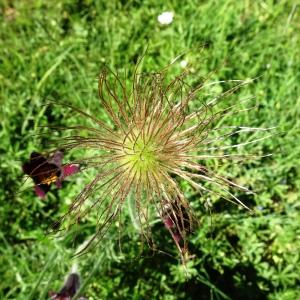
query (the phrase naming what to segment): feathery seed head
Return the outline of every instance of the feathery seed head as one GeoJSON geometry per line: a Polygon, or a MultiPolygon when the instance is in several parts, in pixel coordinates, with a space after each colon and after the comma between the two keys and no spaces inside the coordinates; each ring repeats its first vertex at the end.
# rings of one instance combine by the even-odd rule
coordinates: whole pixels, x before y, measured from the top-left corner
{"type": "MultiPolygon", "coordinates": [[[[120,216],[124,203],[130,194],[134,194],[136,211],[142,233],[150,243],[151,230],[149,221],[153,216],[153,207],[172,237],[183,259],[187,254],[187,236],[195,223],[195,219],[185,196],[179,185],[179,180],[184,180],[200,193],[213,193],[230,201],[245,206],[231,192],[231,187],[249,191],[207,168],[204,161],[208,159],[232,159],[242,160],[243,155],[223,153],[229,149],[236,149],[240,145],[228,145],[214,146],[235,134],[260,130],[256,128],[229,126],[223,128],[216,124],[226,116],[236,112],[233,106],[217,110],[220,100],[230,95],[247,82],[233,80],[234,86],[206,103],[201,103],[198,96],[201,91],[212,84],[204,81],[193,89],[184,82],[185,74],[178,75],[172,82],[167,82],[165,73],[143,74],[134,73],[132,87],[128,88],[126,81],[122,81],[118,75],[106,69],[100,74],[98,88],[101,105],[111,121],[110,125],[93,116],[70,105],[66,106],[92,121],[92,127],[74,126],[67,129],[75,130],[76,134],[68,137],[68,143],[64,143],[64,147],[71,149],[78,148],[93,149],[96,154],[92,157],[81,159],[86,165],[97,169],[97,176],[83,189],[60,222],[66,219],[73,224],[93,209],[98,211],[98,230],[89,244],[101,239],[107,231],[112,222],[120,216]],[[222,129],[228,130],[219,136],[213,135],[222,129]]],[[[252,140],[248,143],[256,142],[252,140]]]]}

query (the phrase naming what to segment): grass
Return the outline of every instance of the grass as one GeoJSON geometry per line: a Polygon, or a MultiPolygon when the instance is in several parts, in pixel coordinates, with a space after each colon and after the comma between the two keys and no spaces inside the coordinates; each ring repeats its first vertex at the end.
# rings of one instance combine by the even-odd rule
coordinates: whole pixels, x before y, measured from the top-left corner
{"type": "MultiPolygon", "coordinates": [[[[76,116],[58,106],[51,109],[44,105],[50,99],[67,102],[103,117],[103,111],[97,98],[97,76],[102,63],[121,72],[132,67],[148,46],[147,54],[142,66],[144,71],[156,71],[168,64],[182,52],[195,79],[214,71],[214,80],[259,78],[245,88],[236,96],[227,99],[225,105],[229,105],[244,97],[255,96],[251,103],[257,107],[253,110],[233,117],[225,122],[256,127],[277,127],[278,134],[262,142],[247,146],[245,150],[257,153],[273,153],[272,157],[260,159],[242,166],[230,164],[220,167],[212,160],[211,166],[257,192],[254,196],[237,195],[248,205],[257,210],[253,215],[211,196],[211,215],[205,207],[207,201],[183,185],[192,205],[197,210],[201,226],[193,236],[191,247],[197,258],[188,265],[189,279],[176,259],[176,250],[161,223],[153,223],[154,235],[161,249],[172,252],[175,258],[145,249],[140,257],[140,240],[135,227],[128,222],[121,237],[122,253],[113,241],[118,239],[118,223],[108,238],[89,254],[77,259],[83,280],[82,293],[92,299],[201,299],[295,299],[300,296],[298,289],[300,269],[299,211],[300,103],[300,64],[299,7],[292,1],[235,1],[231,0],[213,1],[120,1],[65,1],[49,2],[37,1],[1,1],[0,37],[3,42],[0,51],[0,172],[0,223],[1,237],[0,250],[0,299],[45,299],[49,290],[57,290],[73,262],[72,255],[75,248],[94,231],[96,221],[93,216],[86,219],[75,241],[72,235],[62,239],[52,238],[44,234],[52,222],[66,211],[68,205],[89,177],[88,173],[64,183],[63,189],[51,191],[46,200],[37,199],[30,187],[23,192],[21,165],[35,149],[40,151],[48,147],[49,136],[40,134],[42,125],[67,126],[79,122],[76,116]],[[175,11],[174,22],[168,26],[160,26],[156,17],[165,10],[175,11]]],[[[222,86],[216,86],[210,93],[222,92],[222,86]]],[[[174,66],[174,73],[180,70],[179,60],[174,66]]],[[[127,214],[132,215],[129,202],[127,214]]]]}

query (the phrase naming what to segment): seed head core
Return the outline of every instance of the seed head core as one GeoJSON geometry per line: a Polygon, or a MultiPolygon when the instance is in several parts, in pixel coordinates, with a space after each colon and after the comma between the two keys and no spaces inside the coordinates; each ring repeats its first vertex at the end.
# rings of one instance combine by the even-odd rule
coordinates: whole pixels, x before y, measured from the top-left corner
{"type": "Polygon", "coordinates": [[[123,157],[120,161],[129,176],[137,178],[142,179],[142,183],[146,179],[149,173],[155,173],[159,165],[158,144],[149,137],[145,136],[145,132],[141,132],[136,129],[129,134],[125,138],[125,140],[121,155],[123,155],[123,157]]]}

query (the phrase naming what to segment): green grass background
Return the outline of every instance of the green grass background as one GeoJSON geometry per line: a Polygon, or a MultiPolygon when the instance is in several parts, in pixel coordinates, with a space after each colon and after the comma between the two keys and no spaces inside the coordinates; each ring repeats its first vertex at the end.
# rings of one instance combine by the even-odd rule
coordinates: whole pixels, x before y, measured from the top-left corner
{"type": "MultiPolygon", "coordinates": [[[[299,197],[300,177],[299,173],[300,139],[300,7],[297,1],[235,1],[231,0],[209,1],[92,1],[84,0],[50,1],[15,1],[1,0],[0,5],[0,173],[0,299],[47,299],[48,290],[57,290],[74,262],[72,255],[75,247],[72,233],[64,238],[54,238],[44,234],[52,222],[66,210],[67,206],[89,177],[83,175],[64,183],[64,189],[51,191],[46,200],[37,199],[30,188],[23,191],[21,166],[33,150],[43,151],[48,145],[49,136],[39,134],[42,130],[39,126],[76,124],[81,120],[60,107],[46,108],[46,99],[68,101],[77,106],[101,115],[97,94],[97,76],[103,62],[114,70],[131,69],[148,46],[143,65],[144,71],[157,71],[172,61],[181,52],[196,76],[204,76],[215,69],[215,80],[260,78],[243,90],[242,94],[255,96],[256,110],[232,118],[229,123],[266,127],[277,126],[277,135],[246,148],[256,153],[273,153],[272,157],[255,161],[242,166],[226,164],[221,171],[230,173],[241,183],[253,189],[258,193],[251,198],[242,199],[253,208],[261,208],[253,215],[216,199],[210,215],[204,208],[204,202],[186,188],[187,195],[197,210],[201,225],[191,241],[191,248],[196,258],[188,264],[188,279],[176,256],[176,251],[164,228],[157,223],[153,224],[155,237],[160,245],[176,257],[171,257],[145,249],[140,257],[140,238],[130,221],[122,232],[122,253],[116,249],[118,230],[114,229],[98,247],[77,260],[83,280],[81,293],[93,299],[300,299],[300,234],[299,197]],[[158,15],[167,9],[175,13],[173,24],[161,26],[156,19],[158,15]]],[[[95,220],[91,217],[80,229],[82,240],[95,229],[95,220]]],[[[231,104],[238,98],[232,97],[227,103],[231,104]]],[[[179,60],[174,67],[180,69],[179,60]]]]}

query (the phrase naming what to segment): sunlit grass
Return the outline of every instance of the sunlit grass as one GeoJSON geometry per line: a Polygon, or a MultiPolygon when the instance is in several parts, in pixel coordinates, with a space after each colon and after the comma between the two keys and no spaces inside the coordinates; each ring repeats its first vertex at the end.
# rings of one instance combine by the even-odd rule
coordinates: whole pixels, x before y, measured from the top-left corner
{"type": "MultiPolygon", "coordinates": [[[[276,127],[281,136],[248,147],[256,153],[273,153],[272,157],[252,162],[242,168],[237,164],[225,163],[221,166],[212,160],[209,165],[243,185],[255,190],[256,195],[245,197],[237,195],[251,207],[258,207],[260,212],[250,216],[215,196],[204,200],[182,183],[192,207],[197,210],[200,227],[191,241],[192,250],[199,258],[194,261],[194,268],[202,277],[232,298],[242,297],[250,290],[258,297],[273,299],[296,299],[299,269],[299,243],[297,229],[299,225],[299,183],[298,158],[300,154],[299,137],[299,91],[300,47],[298,30],[299,8],[293,1],[269,2],[240,2],[225,0],[207,2],[200,4],[196,1],[174,3],[145,1],[140,4],[133,1],[123,5],[111,2],[107,4],[72,1],[56,3],[16,1],[13,6],[8,2],[1,3],[1,26],[0,109],[0,151],[1,177],[0,210],[1,230],[8,243],[1,243],[1,282],[1,299],[27,299],[34,287],[36,297],[44,297],[50,289],[54,290],[60,287],[62,279],[70,269],[69,260],[55,268],[46,264],[54,249],[72,254],[77,248],[58,240],[52,240],[53,248],[43,242],[45,230],[67,210],[68,205],[82,186],[91,177],[76,178],[61,190],[51,192],[44,201],[37,199],[31,188],[21,194],[17,192],[22,179],[21,166],[33,150],[42,150],[48,147],[49,136],[40,134],[39,126],[66,126],[76,123],[77,116],[58,107],[49,110],[45,105],[49,99],[69,102],[106,120],[97,98],[97,77],[101,64],[106,63],[112,69],[122,72],[132,67],[148,45],[147,59],[142,67],[145,72],[152,72],[169,64],[178,54],[186,51],[183,57],[188,63],[187,68],[199,78],[214,70],[214,80],[260,78],[241,92],[240,97],[256,96],[252,103],[258,108],[249,113],[234,115],[230,120],[233,125],[250,124],[254,127],[276,127]],[[174,11],[174,20],[169,26],[161,27],[156,17],[164,11],[174,11]],[[213,203],[211,217],[203,204],[208,200],[213,203]],[[40,276],[46,268],[45,276],[38,285],[40,276]]],[[[140,261],[125,259],[129,254],[136,258],[140,245],[129,225],[122,243],[126,255],[110,257],[113,267],[105,271],[100,267],[83,287],[89,296],[115,299],[135,297],[147,298],[149,294],[167,299],[194,298],[192,294],[186,295],[186,287],[179,269],[173,267],[177,260],[158,255],[140,261]],[[126,236],[131,236],[132,243],[126,236]]],[[[154,223],[154,234],[161,248],[172,251],[173,246],[163,225],[154,223]]],[[[212,289],[191,278],[187,282],[207,298],[211,289],[215,298],[222,296],[212,289]]],[[[96,219],[90,218],[91,225],[85,228],[78,244],[94,232],[96,219]]],[[[83,281],[94,263],[83,257],[83,281]]],[[[237,98],[231,97],[223,106],[234,104],[237,98]]],[[[221,92],[222,86],[216,86],[210,93],[221,92]]],[[[173,73],[181,70],[179,59],[173,73]]]]}

